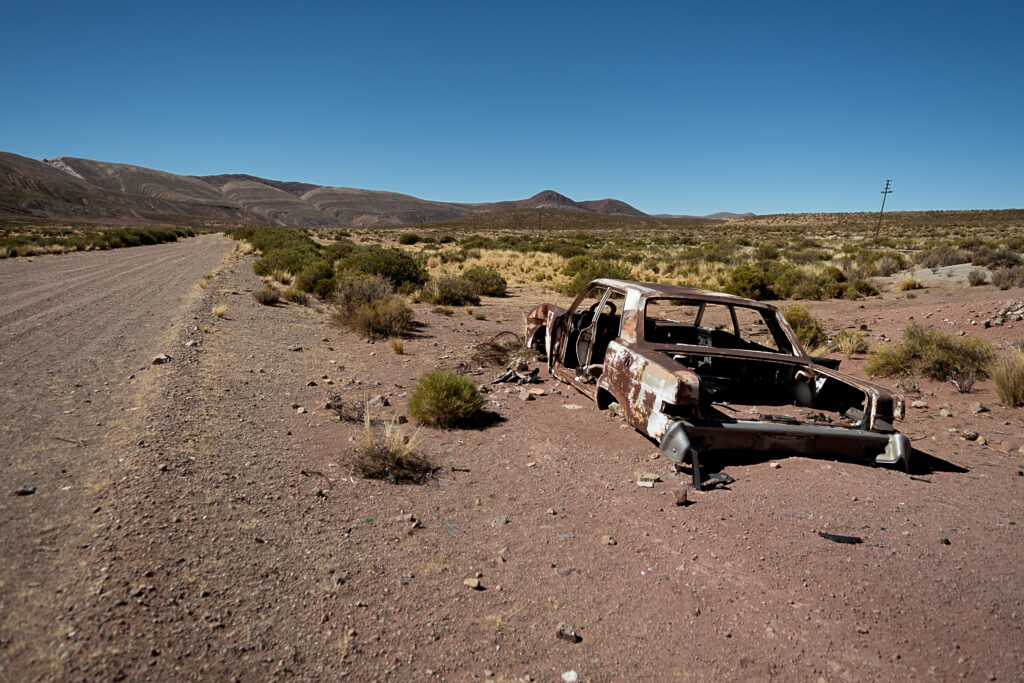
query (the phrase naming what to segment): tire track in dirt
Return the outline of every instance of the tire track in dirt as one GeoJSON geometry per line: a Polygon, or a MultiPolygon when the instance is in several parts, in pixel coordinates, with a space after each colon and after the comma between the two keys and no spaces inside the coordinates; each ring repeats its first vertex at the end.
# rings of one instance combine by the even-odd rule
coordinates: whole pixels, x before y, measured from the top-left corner
{"type": "Polygon", "coordinates": [[[154,355],[164,351],[169,329],[176,329],[178,314],[197,293],[196,283],[226,255],[232,244],[221,235],[206,235],[170,244],[35,258],[32,262],[17,258],[0,262],[0,371],[4,379],[0,393],[0,416],[3,432],[0,465],[5,473],[5,489],[0,497],[0,556],[3,560],[0,582],[0,678],[13,674],[23,678],[58,676],[66,653],[61,651],[62,622],[83,589],[81,578],[100,492],[113,483],[118,460],[131,438],[149,381],[128,378],[146,367],[154,355]],[[30,483],[36,489],[33,495],[13,496],[13,489],[30,483]]]}

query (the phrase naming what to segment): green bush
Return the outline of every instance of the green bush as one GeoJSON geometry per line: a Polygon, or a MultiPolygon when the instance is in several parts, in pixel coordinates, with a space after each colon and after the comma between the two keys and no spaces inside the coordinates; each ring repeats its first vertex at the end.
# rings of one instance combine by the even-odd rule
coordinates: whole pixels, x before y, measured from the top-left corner
{"type": "Polygon", "coordinates": [[[475,416],[483,405],[484,400],[474,382],[467,378],[448,371],[436,371],[427,373],[420,377],[409,401],[408,412],[413,419],[425,425],[448,428],[463,423],[475,416]]]}
{"type": "Polygon", "coordinates": [[[431,280],[424,285],[421,291],[421,299],[436,305],[453,306],[460,306],[468,304],[478,304],[480,300],[475,288],[469,280],[459,276],[442,276],[431,280]]]}
{"type": "Polygon", "coordinates": [[[903,340],[896,344],[890,344],[879,347],[869,360],[865,368],[869,376],[899,377],[911,375],[920,375],[936,380],[945,381],[968,372],[981,379],[988,377],[995,354],[993,346],[986,340],[971,336],[960,338],[928,326],[912,323],[905,329],[903,340]]]}
{"type": "Polygon", "coordinates": [[[586,284],[595,279],[606,278],[629,280],[634,277],[632,270],[627,267],[612,261],[598,260],[592,260],[584,264],[569,283],[559,288],[565,294],[574,295],[581,291],[586,284]]]}
{"type": "Polygon", "coordinates": [[[769,263],[764,262],[753,264],[743,264],[736,267],[730,272],[724,291],[735,295],[757,300],[775,299],[781,298],[776,289],[775,282],[777,274],[769,263]]]}
{"type": "Polygon", "coordinates": [[[345,258],[354,251],[358,249],[357,245],[349,240],[345,239],[341,239],[323,248],[323,254],[327,261],[332,263],[345,258]]]}
{"type": "Polygon", "coordinates": [[[276,270],[282,270],[294,273],[299,273],[308,265],[320,260],[318,247],[312,242],[308,244],[293,244],[279,248],[270,248],[263,250],[263,256],[255,261],[253,267],[254,273],[259,276],[269,275],[276,270]]]}
{"type": "Polygon", "coordinates": [[[397,240],[398,244],[405,245],[413,245],[421,241],[421,237],[417,234],[412,232],[404,233],[398,236],[397,240]]]}
{"type": "Polygon", "coordinates": [[[809,349],[821,346],[825,341],[822,323],[814,317],[810,311],[800,305],[793,305],[783,311],[784,317],[805,348],[809,349]]]}
{"type": "Polygon", "coordinates": [[[397,285],[401,285],[408,282],[418,286],[426,282],[427,276],[423,268],[408,254],[396,248],[384,248],[375,246],[357,249],[344,258],[339,265],[339,271],[346,272],[359,273],[384,277],[397,285]]]}
{"type": "Polygon", "coordinates": [[[507,282],[495,269],[481,266],[475,266],[468,269],[462,273],[462,278],[466,280],[480,296],[500,297],[505,296],[507,289],[507,282]]]}
{"type": "Polygon", "coordinates": [[[301,270],[297,274],[295,278],[295,287],[300,290],[306,292],[313,292],[321,280],[331,280],[334,276],[334,269],[328,261],[322,259],[318,259],[309,263],[301,270]]]}

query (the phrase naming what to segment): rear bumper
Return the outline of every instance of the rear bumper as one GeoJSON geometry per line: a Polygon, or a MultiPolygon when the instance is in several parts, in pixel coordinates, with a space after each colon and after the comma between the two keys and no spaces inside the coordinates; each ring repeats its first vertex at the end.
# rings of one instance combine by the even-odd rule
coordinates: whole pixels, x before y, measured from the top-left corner
{"type": "Polygon", "coordinates": [[[720,451],[746,451],[795,453],[810,456],[867,459],[879,464],[902,465],[904,469],[908,468],[912,448],[906,436],[898,432],[881,433],[855,428],[821,425],[772,423],[738,420],[734,421],[714,420],[699,421],[679,420],[669,426],[659,445],[661,451],[670,459],[681,463],[690,449],[702,453],[720,451]]]}

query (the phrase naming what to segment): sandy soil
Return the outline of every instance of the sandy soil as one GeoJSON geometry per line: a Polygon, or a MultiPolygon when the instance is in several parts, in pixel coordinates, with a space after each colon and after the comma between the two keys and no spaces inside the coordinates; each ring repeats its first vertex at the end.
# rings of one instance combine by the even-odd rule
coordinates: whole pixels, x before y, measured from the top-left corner
{"type": "MultiPolygon", "coordinates": [[[[418,430],[419,449],[441,467],[430,484],[400,486],[352,477],[347,459],[362,430],[322,408],[328,395],[389,397],[380,417],[402,414],[415,377],[433,367],[454,367],[469,358],[469,346],[503,329],[520,331],[523,312],[548,295],[524,290],[483,302],[484,321],[458,309],[450,318],[416,306],[423,329],[405,343],[406,356],[328,326],[323,312],[294,305],[262,307],[243,292],[257,284],[249,259],[226,259],[228,240],[211,236],[158,247],[0,262],[5,489],[0,497],[0,554],[3,558],[0,678],[19,679],[341,678],[357,680],[556,680],[572,669],[584,680],[692,679],[889,680],[893,678],[1011,680],[1023,677],[1021,534],[1024,455],[1002,450],[1004,440],[1024,444],[1022,413],[999,406],[987,381],[965,396],[948,385],[921,382],[926,408],[913,409],[903,427],[919,450],[914,473],[801,457],[712,461],[736,480],[728,488],[689,494],[694,503],[678,508],[673,493],[688,482],[644,438],[552,379],[545,395],[527,402],[499,387],[487,396],[491,418],[477,430],[418,430]],[[861,536],[861,545],[842,545],[820,538],[817,531],[861,536]],[[638,469],[663,475],[652,490],[635,486],[638,469]],[[561,622],[578,632],[579,643],[555,637],[561,622]],[[218,273],[205,291],[192,286],[209,270],[218,273]],[[965,429],[978,430],[986,443],[962,439],[965,429]],[[167,365],[148,365],[160,351],[173,357],[167,365]],[[224,319],[209,314],[218,302],[229,305],[224,319]],[[32,483],[34,495],[13,496],[14,488],[32,483]],[[465,578],[479,578],[483,591],[464,586],[465,578]],[[969,406],[979,400],[990,410],[974,415],[969,406]]],[[[937,281],[915,294],[811,305],[831,329],[866,327],[873,339],[896,337],[910,317],[985,336],[1003,345],[1024,337],[1024,322],[984,329],[982,322],[1009,299],[1024,300],[1024,293],[937,281]]],[[[863,358],[843,364],[860,375],[863,358]]]]}

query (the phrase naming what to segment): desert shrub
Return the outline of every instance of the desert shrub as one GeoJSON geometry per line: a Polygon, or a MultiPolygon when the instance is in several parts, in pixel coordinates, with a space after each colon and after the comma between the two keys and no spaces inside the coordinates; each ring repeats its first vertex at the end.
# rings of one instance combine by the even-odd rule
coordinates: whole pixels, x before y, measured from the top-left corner
{"type": "Polygon", "coordinates": [[[971,336],[959,338],[931,327],[913,323],[905,329],[903,340],[896,344],[889,344],[879,347],[869,360],[865,369],[869,376],[899,377],[909,375],[920,375],[943,382],[973,372],[976,377],[982,379],[988,377],[989,368],[995,357],[994,347],[986,340],[971,336]]]}
{"type": "Polygon", "coordinates": [[[1010,288],[1024,283],[1024,268],[1018,267],[1013,268],[1001,268],[992,272],[992,284],[1002,290],[1006,290],[1010,288]]]}
{"type": "Polygon", "coordinates": [[[866,334],[848,330],[840,330],[833,338],[829,346],[846,357],[850,357],[857,354],[867,353],[869,349],[869,344],[866,334]]]}
{"type": "Polygon", "coordinates": [[[290,288],[285,290],[282,296],[287,301],[303,305],[308,304],[308,294],[300,290],[294,288],[290,288]]]}
{"type": "Polygon", "coordinates": [[[348,328],[370,339],[386,338],[407,334],[412,322],[412,312],[400,296],[394,294],[390,294],[384,298],[374,300],[350,310],[337,309],[333,317],[334,323],[348,328]]]}
{"type": "Polygon", "coordinates": [[[408,406],[409,415],[418,422],[427,425],[447,428],[466,422],[476,415],[482,406],[484,400],[474,382],[466,377],[447,371],[435,371],[427,373],[420,377],[410,399],[408,406]]]}
{"type": "Polygon", "coordinates": [[[423,287],[420,294],[421,299],[436,305],[449,306],[460,306],[468,304],[478,304],[480,300],[473,285],[467,280],[460,276],[441,276],[427,282],[423,287]]]}
{"type": "Polygon", "coordinates": [[[281,296],[277,289],[272,287],[263,287],[265,288],[253,290],[252,293],[253,298],[259,303],[266,306],[273,306],[280,302],[281,296]]]}
{"type": "Polygon", "coordinates": [[[562,266],[561,270],[564,275],[571,277],[573,277],[593,262],[592,258],[585,255],[579,255],[568,259],[562,266]]]}
{"type": "Polygon", "coordinates": [[[394,286],[390,280],[382,277],[349,276],[339,278],[335,285],[335,289],[332,295],[331,302],[341,309],[350,311],[376,300],[383,299],[394,293],[394,286]]]}
{"type": "Polygon", "coordinates": [[[375,247],[362,248],[352,252],[342,260],[338,267],[340,272],[350,272],[385,277],[397,285],[408,282],[417,285],[422,285],[427,279],[424,269],[408,254],[396,248],[375,247]]]}
{"type": "Polygon", "coordinates": [[[405,245],[413,245],[421,241],[421,237],[417,234],[412,232],[407,232],[399,235],[397,239],[398,244],[405,245]]]}
{"type": "Polygon", "coordinates": [[[452,243],[455,241],[455,237],[450,234],[443,234],[437,238],[437,242],[442,245],[452,243]]]}
{"type": "Polygon", "coordinates": [[[1009,407],[1018,407],[1024,404],[1024,353],[1016,349],[1009,354],[998,358],[993,364],[991,374],[997,395],[1001,403],[1009,407]]]}
{"type": "Polygon", "coordinates": [[[905,291],[921,289],[923,288],[923,284],[911,275],[907,274],[905,277],[901,278],[894,283],[894,289],[898,291],[905,291]]]}
{"type": "Polygon", "coordinates": [[[1016,252],[1011,249],[1005,248],[992,248],[988,246],[982,246],[974,250],[971,260],[972,264],[979,266],[985,266],[989,268],[1010,268],[1020,265],[1021,258],[1016,252]]]}
{"type": "Polygon", "coordinates": [[[332,319],[335,324],[350,329],[371,339],[376,338],[396,337],[407,333],[412,323],[412,312],[401,297],[393,293],[393,286],[387,279],[379,277],[346,277],[337,283],[331,295],[335,308],[332,319]]]}
{"type": "Polygon", "coordinates": [[[337,261],[345,258],[354,251],[358,249],[357,245],[349,240],[345,239],[341,239],[323,248],[323,255],[326,260],[332,264],[337,261]]]}
{"type": "Polygon", "coordinates": [[[400,337],[389,337],[389,344],[391,345],[392,349],[396,355],[404,355],[405,348],[404,345],[404,340],[400,337]]]}
{"type": "Polygon", "coordinates": [[[468,269],[462,273],[462,278],[466,280],[480,296],[500,297],[505,296],[507,289],[507,282],[495,269],[481,266],[475,266],[468,269]]]}
{"type": "Polygon", "coordinates": [[[794,304],[783,311],[783,315],[805,348],[812,348],[822,345],[825,340],[821,322],[816,319],[806,308],[794,304]]]}
{"type": "Polygon", "coordinates": [[[986,284],[987,280],[987,275],[986,271],[980,268],[972,268],[969,272],[967,278],[970,286],[978,286],[986,284]]]}
{"type": "Polygon", "coordinates": [[[319,252],[315,244],[311,242],[307,244],[295,244],[281,248],[269,249],[263,252],[263,256],[254,262],[253,269],[255,274],[261,276],[269,275],[276,271],[286,271],[294,273],[299,273],[309,264],[320,259],[319,252]]]}
{"type": "Polygon", "coordinates": [[[224,317],[229,307],[225,304],[218,304],[213,307],[211,311],[213,317],[218,319],[224,317]]]}
{"type": "Polygon", "coordinates": [[[584,265],[576,274],[570,282],[559,288],[564,294],[575,295],[587,284],[591,281],[598,278],[633,279],[633,271],[627,267],[611,261],[593,260],[584,265]]]}
{"type": "Polygon", "coordinates": [[[300,290],[306,292],[314,292],[321,280],[326,280],[331,281],[334,276],[334,270],[329,261],[318,259],[311,262],[298,272],[295,278],[295,287],[300,290]]]}
{"type": "Polygon", "coordinates": [[[922,268],[934,268],[972,262],[972,258],[971,254],[951,246],[944,245],[931,248],[918,253],[915,260],[922,268]]]}
{"type": "Polygon", "coordinates": [[[387,480],[392,483],[423,483],[437,468],[428,459],[414,452],[416,441],[415,436],[406,438],[397,420],[387,423],[381,430],[374,430],[368,407],[364,414],[364,434],[363,441],[357,448],[352,457],[354,467],[359,474],[366,478],[387,480]]]}

